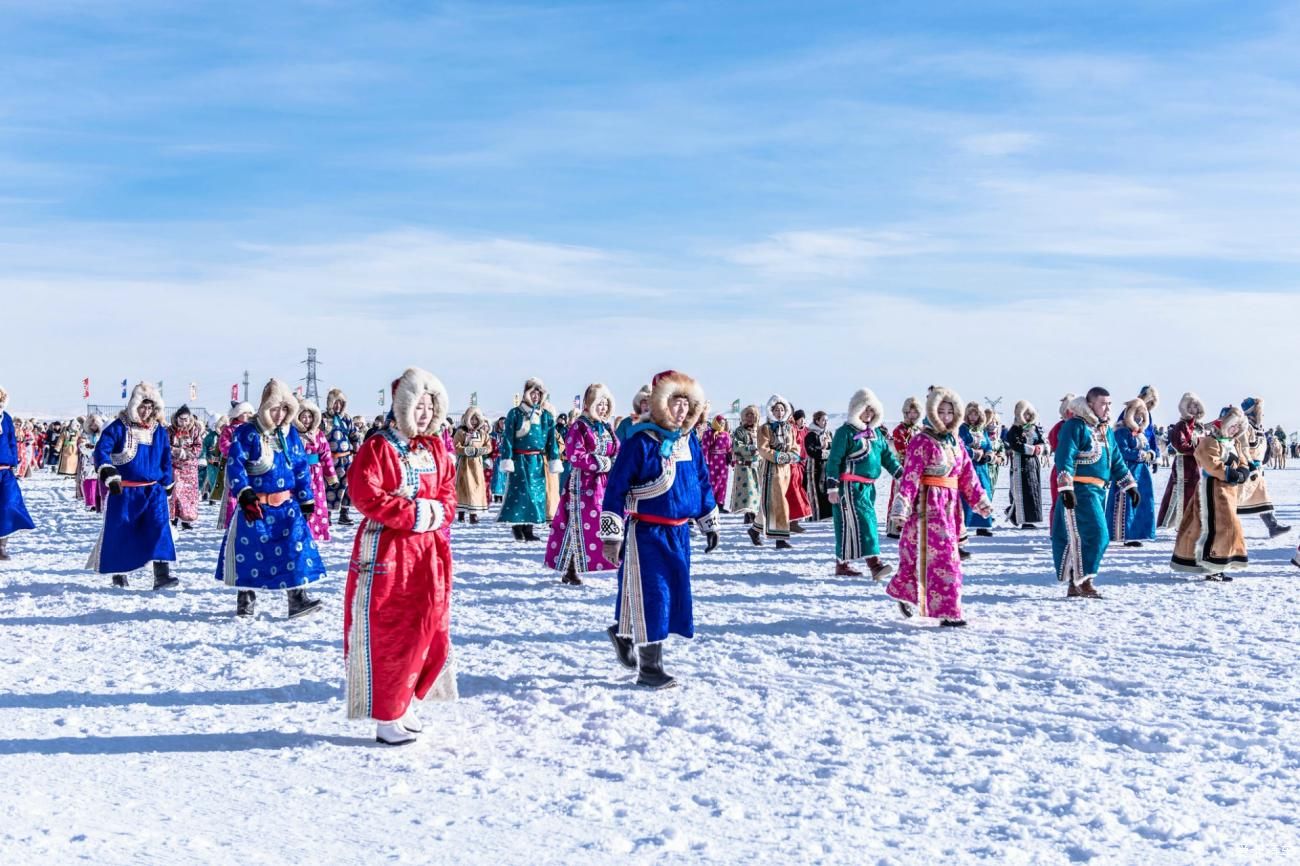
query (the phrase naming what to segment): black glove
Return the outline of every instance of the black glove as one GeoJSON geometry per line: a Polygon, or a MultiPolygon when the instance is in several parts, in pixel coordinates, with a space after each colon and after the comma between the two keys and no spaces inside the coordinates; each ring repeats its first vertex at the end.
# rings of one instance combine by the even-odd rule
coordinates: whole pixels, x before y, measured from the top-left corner
{"type": "Polygon", "coordinates": [[[252,522],[263,518],[263,512],[255,492],[250,488],[245,488],[238,496],[238,505],[245,519],[252,522]]]}
{"type": "Polygon", "coordinates": [[[1141,501],[1141,495],[1135,486],[1134,488],[1130,488],[1126,491],[1131,507],[1136,508],[1138,507],[1141,501]]]}
{"type": "Polygon", "coordinates": [[[1244,467],[1235,467],[1226,469],[1226,479],[1229,484],[1236,485],[1244,484],[1249,478],[1249,470],[1244,467]]]}
{"type": "Polygon", "coordinates": [[[99,471],[99,480],[105,484],[110,495],[119,494],[123,491],[120,474],[112,465],[104,465],[99,471]]]}
{"type": "Polygon", "coordinates": [[[1067,510],[1074,510],[1076,506],[1076,500],[1074,491],[1071,489],[1060,490],[1060,497],[1061,503],[1067,510]]]}
{"type": "Polygon", "coordinates": [[[315,508],[314,501],[312,502],[305,502],[300,504],[300,510],[304,518],[310,518],[314,512],[315,508]]]}
{"type": "Polygon", "coordinates": [[[715,531],[705,533],[706,543],[705,553],[711,552],[718,546],[720,539],[719,533],[715,531]]]}

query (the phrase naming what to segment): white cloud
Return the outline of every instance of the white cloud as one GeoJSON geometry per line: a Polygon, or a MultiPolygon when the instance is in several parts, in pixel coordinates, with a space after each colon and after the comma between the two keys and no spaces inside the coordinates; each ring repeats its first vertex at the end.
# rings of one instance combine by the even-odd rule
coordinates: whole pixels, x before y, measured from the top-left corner
{"type": "Polygon", "coordinates": [[[960,138],[958,143],[963,150],[979,156],[1000,157],[1013,155],[1026,152],[1038,146],[1042,140],[1039,135],[1025,132],[1008,131],[968,135],[960,138]]]}

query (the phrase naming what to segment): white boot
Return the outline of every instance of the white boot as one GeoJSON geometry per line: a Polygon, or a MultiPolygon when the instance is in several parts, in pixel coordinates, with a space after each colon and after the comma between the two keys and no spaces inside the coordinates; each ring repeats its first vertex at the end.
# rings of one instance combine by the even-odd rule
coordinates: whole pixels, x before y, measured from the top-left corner
{"type": "Polygon", "coordinates": [[[406,728],[400,721],[378,722],[376,732],[376,741],[383,744],[394,746],[410,744],[416,741],[417,735],[406,728]]]}
{"type": "Polygon", "coordinates": [[[413,698],[408,708],[399,721],[400,725],[412,733],[417,734],[421,733],[423,729],[422,723],[416,714],[416,710],[417,700],[413,698]]]}

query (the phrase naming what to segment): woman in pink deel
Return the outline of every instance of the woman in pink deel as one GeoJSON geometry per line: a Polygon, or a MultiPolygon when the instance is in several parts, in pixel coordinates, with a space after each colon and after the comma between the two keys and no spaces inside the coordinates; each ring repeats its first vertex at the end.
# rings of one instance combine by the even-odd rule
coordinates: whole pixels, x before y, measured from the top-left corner
{"type": "Polygon", "coordinates": [[[561,573],[563,584],[582,585],[581,575],[601,571],[617,571],[618,565],[606,559],[598,533],[608,474],[618,452],[619,444],[612,423],[614,404],[612,393],[604,384],[593,383],[585,390],[582,415],[570,425],[566,440],[566,451],[572,467],[552,522],[545,560],[546,567],[561,573]]]}
{"type": "Polygon", "coordinates": [[[711,484],[716,502],[721,504],[726,502],[729,463],[731,455],[732,442],[726,419],[723,415],[719,414],[713,418],[709,427],[703,435],[701,443],[709,473],[711,484]]]}
{"type": "MultiPolygon", "coordinates": [[[[338,484],[337,471],[332,457],[328,438],[322,427],[323,412],[313,401],[304,399],[300,401],[298,414],[294,422],[302,440],[308,463],[314,501],[320,503],[326,502],[327,485],[338,484]]],[[[316,508],[307,519],[312,538],[318,541],[327,541],[331,539],[328,508],[316,508]]]]}
{"type": "Polygon", "coordinates": [[[938,618],[942,626],[965,626],[961,605],[962,577],[958,544],[962,529],[962,498],[971,503],[974,511],[986,517],[992,513],[992,506],[962,444],[955,435],[961,423],[963,402],[950,388],[934,387],[926,397],[926,422],[908,443],[903,469],[890,517],[891,525],[902,527],[899,545],[899,570],[887,587],[887,595],[897,600],[904,615],[938,618]]]}

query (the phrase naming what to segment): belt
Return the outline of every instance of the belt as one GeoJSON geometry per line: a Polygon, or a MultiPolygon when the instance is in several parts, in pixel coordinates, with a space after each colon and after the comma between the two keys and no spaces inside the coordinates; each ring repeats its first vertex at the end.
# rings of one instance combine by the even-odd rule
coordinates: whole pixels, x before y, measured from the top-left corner
{"type": "Polygon", "coordinates": [[[541,450],[517,450],[513,453],[520,455],[537,455],[542,453],[541,450]]]}
{"type": "Polygon", "coordinates": [[[628,519],[636,519],[653,525],[680,526],[688,523],[688,518],[672,518],[654,515],[637,513],[632,513],[628,515],[628,519]]]}
{"type": "Polygon", "coordinates": [[[1076,476],[1073,478],[1073,482],[1086,484],[1101,487],[1107,486],[1108,482],[1096,478],[1084,476],[1076,476]]]}
{"type": "Polygon", "coordinates": [[[275,507],[283,505],[290,499],[292,495],[290,491],[279,491],[269,494],[257,494],[257,502],[275,507]]]}
{"type": "Polygon", "coordinates": [[[319,464],[320,460],[320,454],[310,453],[312,454],[307,454],[306,458],[309,465],[315,465],[319,464]]]}
{"type": "Polygon", "coordinates": [[[950,476],[922,476],[921,481],[922,485],[928,487],[938,487],[952,489],[957,489],[958,485],[956,477],[950,476]]]}
{"type": "Polygon", "coordinates": [[[13,466],[9,465],[0,465],[0,470],[11,470],[13,466]]]}
{"type": "Polygon", "coordinates": [[[125,488],[135,488],[151,486],[156,484],[158,482],[150,481],[128,481],[122,480],[121,485],[125,488]]]}
{"type": "Polygon", "coordinates": [[[874,484],[878,478],[871,478],[859,475],[849,473],[845,473],[840,476],[840,482],[855,482],[867,484],[874,484]]]}

